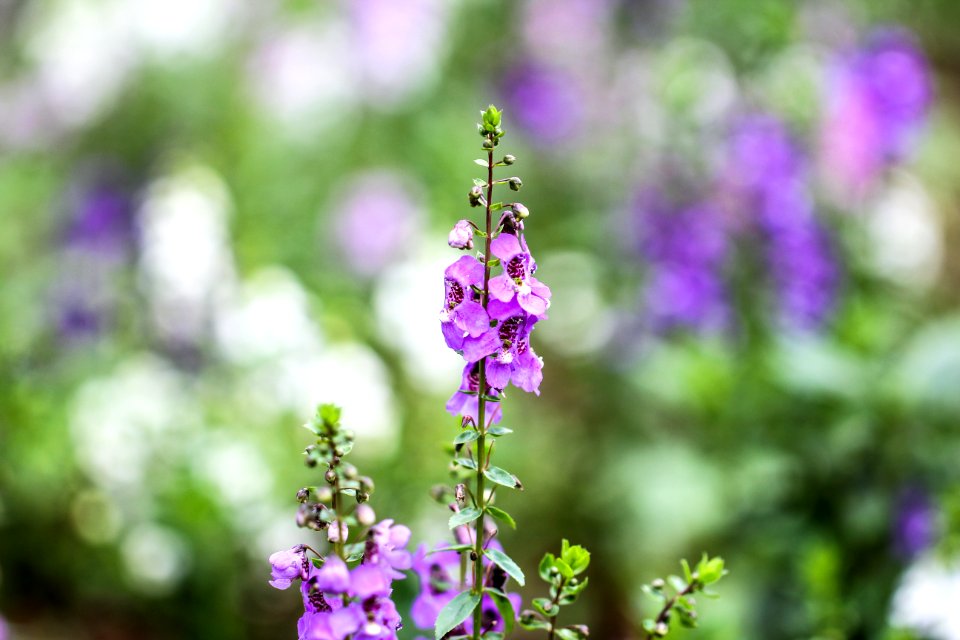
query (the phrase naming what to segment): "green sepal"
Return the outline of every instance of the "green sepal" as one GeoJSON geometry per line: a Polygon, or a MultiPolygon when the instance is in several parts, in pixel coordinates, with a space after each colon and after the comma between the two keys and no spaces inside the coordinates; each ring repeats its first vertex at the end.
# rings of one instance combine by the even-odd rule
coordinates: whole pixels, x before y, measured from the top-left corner
{"type": "Polygon", "coordinates": [[[554,565],[556,559],[553,554],[548,552],[544,555],[539,564],[538,569],[539,574],[542,579],[547,582],[551,582],[550,570],[554,565]]]}
{"type": "Polygon", "coordinates": [[[571,545],[565,538],[562,542],[561,558],[569,565],[574,575],[578,575],[584,572],[589,565],[590,561],[590,553],[586,549],[579,545],[571,545]]]}
{"type": "Polygon", "coordinates": [[[502,569],[521,586],[525,586],[525,577],[519,566],[506,554],[496,549],[491,549],[484,550],[484,555],[488,557],[498,566],[502,569]]]}
{"type": "Polygon", "coordinates": [[[450,529],[467,524],[479,518],[481,514],[480,510],[474,507],[468,507],[452,515],[449,519],[448,524],[450,529]]]}
{"type": "Polygon", "coordinates": [[[435,629],[435,639],[440,640],[447,634],[470,616],[479,604],[481,600],[481,595],[472,593],[468,590],[459,594],[444,607],[439,613],[437,619],[435,629]]]}
{"type": "Polygon", "coordinates": [[[487,505],[486,511],[495,518],[509,525],[512,529],[516,529],[516,523],[512,516],[505,511],[494,506],[487,505]]]}

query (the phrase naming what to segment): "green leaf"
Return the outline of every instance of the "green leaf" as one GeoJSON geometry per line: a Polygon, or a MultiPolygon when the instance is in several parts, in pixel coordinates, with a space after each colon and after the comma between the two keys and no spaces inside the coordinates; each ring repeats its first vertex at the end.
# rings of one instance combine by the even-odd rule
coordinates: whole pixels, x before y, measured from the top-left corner
{"type": "Polygon", "coordinates": [[[588,567],[590,560],[590,553],[580,545],[569,545],[568,540],[563,540],[561,558],[568,564],[575,575],[582,573],[588,567]]]}
{"type": "Polygon", "coordinates": [[[487,431],[487,435],[490,435],[494,437],[499,437],[513,433],[513,430],[509,428],[500,426],[490,426],[487,431]]]}
{"type": "Polygon", "coordinates": [[[541,630],[548,631],[550,628],[550,623],[546,621],[533,616],[531,611],[528,610],[525,612],[531,615],[521,615],[520,624],[522,628],[528,631],[534,631],[541,630]]]}
{"type": "Polygon", "coordinates": [[[533,598],[532,604],[535,610],[547,617],[551,617],[556,616],[559,612],[559,606],[553,602],[550,598],[543,597],[533,598]]]}
{"type": "Polygon", "coordinates": [[[475,546],[472,544],[457,544],[438,548],[428,551],[426,555],[430,555],[435,553],[439,553],[453,551],[459,552],[467,550],[472,550],[475,546]]]}
{"type": "Polygon", "coordinates": [[[724,562],[722,558],[718,557],[709,559],[705,553],[698,566],[698,576],[701,582],[706,585],[716,582],[725,575],[724,562]]]}
{"type": "Polygon", "coordinates": [[[470,616],[481,601],[481,595],[473,593],[468,590],[459,594],[444,607],[438,615],[435,630],[435,639],[439,640],[447,634],[470,616]]]}
{"type": "Polygon", "coordinates": [[[467,469],[476,470],[477,468],[476,462],[469,458],[459,457],[454,460],[456,464],[467,469]]]}
{"type": "Polygon", "coordinates": [[[476,178],[474,178],[473,181],[474,185],[482,188],[487,186],[487,184],[484,180],[476,178]]]}
{"type": "Polygon", "coordinates": [[[561,628],[555,630],[556,636],[562,640],[582,640],[587,637],[587,636],[580,631],[572,628],[561,628]]]}
{"type": "Polygon", "coordinates": [[[491,466],[483,471],[485,477],[498,484],[510,488],[515,489],[521,486],[518,480],[514,475],[503,469],[496,466],[491,466]]]}
{"type": "Polygon", "coordinates": [[[474,441],[478,439],[479,435],[477,431],[472,429],[468,429],[458,434],[454,441],[454,445],[460,445],[469,443],[474,441]]]}
{"type": "Polygon", "coordinates": [[[332,426],[338,424],[340,420],[342,411],[341,408],[333,404],[322,404],[318,407],[317,414],[324,423],[332,426]]]}
{"type": "Polygon", "coordinates": [[[686,578],[687,583],[691,583],[693,580],[692,572],[690,568],[689,564],[686,559],[681,559],[681,564],[683,569],[685,580],[686,578]]]}
{"type": "Polygon", "coordinates": [[[671,585],[676,591],[681,592],[689,586],[688,583],[678,576],[674,575],[668,576],[668,581],[671,585]]]}
{"type": "Polygon", "coordinates": [[[511,577],[521,586],[525,586],[525,577],[522,571],[516,563],[506,554],[496,549],[488,549],[483,553],[488,557],[511,577]]]}
{"type": "Polygon", "coordinates": [[[486,511],[495,518],[509,525],[512,529],[516,529],[516,523],[510,514],[503,510],[493,506],[487,506],[486,511]]]}
{"type": "Polygon", "coordinates": [[[567,605],[572,604],[576,601],[580,594],[588,585],[588,578],[584,578],[582,581],[575,585],[568,584],[564,586],[559,601],[561,605],[567,605]]]}
{"type": "Polygon", "coordinates": [[[553,568],[556,560],[555,556],[551,553],[546,553],[541,560],[538,569],[540,577],[547,582],[551,582],[550,569],[553,568]]]}
{"type": "Polygon", "coordinates": [[[459,526],[467,524],[477,519],[481,514],[480,510],[474,507],[468,507],[452,515],[449,519],[448,523],[451,530],[459,526]]]}
{"type": "Polygon", "coordinates": [[[516,620],[517,615],[512,603],[504,592],[491,588],[485,588],[484,591],[491,596],[492,599],[505,623],[504,634],[508,634],[513,630],[516,620]]]}
{"type": "Polygon", "coordinates": [[[474,163],[478,165],[483,167],[487,167],[488,165],[488,161],[484,159],[479,159],[479,158],[474,160],[474,163]]]}

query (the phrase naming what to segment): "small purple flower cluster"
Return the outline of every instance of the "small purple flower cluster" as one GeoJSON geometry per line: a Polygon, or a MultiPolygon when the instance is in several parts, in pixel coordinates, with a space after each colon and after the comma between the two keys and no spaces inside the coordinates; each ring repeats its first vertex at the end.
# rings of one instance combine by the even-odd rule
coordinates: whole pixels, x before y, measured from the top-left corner
{"type": "Polygon", "coordinates": [[[829,97],[825,126],[822,131],[822,149],[828,174],[846,192],[858,195],[871,185],[889,163],[903,158],[924,121],[932,99],[932,85],[927,61],[911,36],[903,31],[890,29],[874,32],[865,46],[840,57],[835,63],[828,87],[829,97]]]}
{"type": "MultiPolygon", "coordinates": [[[[466,361],[461,386],[446,405],[449,413],[478,421],[479,364],[485,360],[486,378],[490,393],[494,398],[511,383],[522,390],[538,394],[542,376],[542,360],[530,346],[530,335],[536,323],[546,317],[551,295],[550,289],[535,277],[537,266],[523,235],[522,218],[528,214],[527,208],[516,202],[503,218],[501,230],[490,242],[490,251],[504,269],[500,275],[490,277],[478,257],[463,255],[445,270],[445,299],[440,314],[441,330],[448,347],[460,353],[466,361]],[[489,290],[489,300],[483,301],[481,292],[489,290]]],[[[466,249],[472,246],[474,227],[467,221],[459,221],[450,234],[449,245],[455,248],[466,249]]],[[[488,417],[488,424],[500,419],[499,407],[493,407],[488,417]]]]}
{"type": "Polygon", "coordinates": [[[299,640],[393,640],[402,626],[400,617],[391,598],[393,580],[405,577],[400,571],[411,569],[412,557],[405,549],[411,534],[407,527],[393,524],[393,520],[384,520],[369,530],[361,562],[351,570],[340,556],[332,553],[325,558],[308,559],[308,548],[301,545],[271,555],[272,576],[271,585],[279,589],[286,589],[296,580],[300,580],[305,613],[298,622],[299,640]]]}

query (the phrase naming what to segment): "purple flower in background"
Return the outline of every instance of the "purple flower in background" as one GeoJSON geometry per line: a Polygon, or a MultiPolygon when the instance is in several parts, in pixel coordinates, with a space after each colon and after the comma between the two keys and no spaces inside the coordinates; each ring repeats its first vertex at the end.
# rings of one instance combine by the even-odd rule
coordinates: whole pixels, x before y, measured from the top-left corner
{"type": "Polygon", "coordinates": [[[56,293],[56,319],[61,335],[67,338],[80,338],[95,335],[110,321],[117,305],[120,294],[116,289],[117,274],[130,259],[135,248],[134,209],[132,200],[125,190],[108,185],[107,180],[101,179],[90,186],[71,189],[67,196],[70,203],[70,217],[65,228],[62,243],[62,258],[65,264],[59,271],[62,278],[56,293]]]}
{"type": "Polygon", "coordinates": [[[420,207],[415,196],[408,187],[409,181],[398,174],[385,171],[363,173],[351,179],[344,192],[346,196],[339,204],[335,205],[325,223],[333,226],[335,237],[347,265],[358,275],[370,277],[379,273],[387,266],[401,257],[405,249],[415,238],[416,232],[420,225],[420,207]]]}
{"type": "Polygon", "coordinates": [[[836,60],[828,86],[827,113],[822,132],[822,150],[828,175],[844,192],[859,195],[874,181],[889,163],[903,158],[908,152],[927,115],[932,97],[932,86],[928,65],[921,51],[911,36],[902,30],[881,30],[872,35],[865,46],[836,60]]]}
{"type": "Polygon", "coordinates": [[[411,566],[411,555],[405,548],[409,542],[411,535],[410,529],[403,525],[396,525],[390,519],[381,522],[372,528],[369,533],[364,555],[364,562],[380,564],[390,569],[394,579],[401,579],[405,576],[397,570],[408,570],[411,566]]]}
{"type": "Polygon", "coordinates": [[[788,329],[815,330],[825,322],[834,308],[839,280],[839,271],[829,234],[817,216],[808,186],[810,178],[806,158],[794,142],[784,124],[772,116],[765,114],[755,114],[740,120],[731,134],[728,155],[726,181],[742,214],[756,226],[764,243],[764,256],[768,263],[777,302],[777,313],[780,323],[788,329]]]}
{"type": "MultiPolygon", "coordinates": [[[[446,404],[446,409],[451,415],[467,417],[473,420],[474,424],[479,424],[479,403],[477,394],[479,390],[479,362],[467,363],[463,370],[460,388],[453,394],[446,404]]],[[[488,425],[499,422],[501,418],[501,408],[499,402],[489,402],[486,407],[486,420],[488,425]]],[[[494,397],[498,395],[495,389],[490,391],[490,395],[494,397]]]]}
{"type": "Polygon", "coordinates": [[[635,206],[640,225],[640,249],[650,265],[644,297],[648,318],[656,330],[663,331],[680,328],[706,331],[717,330],[726,325],[729,313],[726,290],[722,279],[724,262],[727,256],[727,242],[722,220],[718,210],[708,205],[676,206],[657,191],[646,191],[638,197],[635,206]]]}
{"type": "Polygon", "coordinates": [[[902,492],[895,507],[895,517],[893,525],[894,550],[901,556],[907,558],[913,557],[926,549],[934,542],[936,535],[936,512],[927,494],[914,486],[902,492]]]}
{"type": "Polygon", "coordinates": [[[350,573],[345,563],[338,557],[334,555],[329,555],[325,561],[322,567],[314,573],[316,587],[320,590],[325,593],[341,594],[347,592],[350,588],[350,573]]]}
{"type": "Polygon", "coordinates": [[[576,134],[584,118],[581,92],[574,77],[563,70],[532,62],[526,62],[513,67],[502,75],[501,91],[506,107],[517,127],[533,142],[543,145],[552,145],[576,134]]]}

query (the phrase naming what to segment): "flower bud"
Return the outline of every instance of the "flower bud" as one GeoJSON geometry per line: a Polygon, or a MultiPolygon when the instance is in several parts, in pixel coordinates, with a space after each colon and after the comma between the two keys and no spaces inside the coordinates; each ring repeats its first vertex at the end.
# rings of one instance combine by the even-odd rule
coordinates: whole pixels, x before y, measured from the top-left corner
{"type": "Polygon", "coordinates": [[[656,624],[654,630],[654,634],[659,637],[663,637],[667,635],[669,631],[669,627],[665,622],[660,622],[656,624]]]}
{"type": "Polygon", "coordinates": [[[509,180],[509,186],[511,190],[515,191],[519,191],[522,186],[522,180],[518,177],[511,177],[509,180]]]}
{"type": "Polygon", "coordinates": [[[368,527],[373,525],[376,520],[376,515],[373,509],[367,504],[361,504],[356,509],[354,514],[356,517],[360,525],[368,527]]]}
{"type": "Polygon", "coordinates": [[[520,219],[526,219],[530,215],[527,207],[521,203],[512,203],[510,206],[514,214],[514,217],[520,219]]]}
{"type": "Polygon", "coordinates": [[[357,468],[353,465],[348,463],[343,465],[342,466],[343,475],[347,480],[352,480],[356,478],[358,474],[357,468]]]}
{"type": "Polygon", "coordinates": [[[315,496],[317,496],[317,502],[330,502],[333,498],[333,490],[328,487],[317,487],[317,489],[314,493],[315,496]]]}
{"type": "Polygon", "coordinates": [[[337,482],[337,476],[336,472],[332,469],[328,469],[325,473],[324,477],[326,482],[332,485],[337,482]]]}
{"type": "Polygon", "coordinates": [[[466,486],[462,483],[458,483],[455,488],[455,497],[458,503],[464,504],[466,498],[466,486]]]}
{"type": "Polygon", "coordinates": [[[665,581],[660,578],[656,578],[651,583],[651,587],[656,590],[662,590],[665,586],[665,581]]]}
{"type": "Polygon", "coordinates": [[[448,245],[453,248],[471,250],[474,245],[473,241],[474,231],[469,221],[465,220],[460,220],[455,225],[448,235],[448,245]]]}
{"type": "Polygon", "coordinates": [[[493,141],[488,138],[483,141],[482,148],[485,150],[492,150],[495,146],[493,141]]]}
{"type": "Polygon", "coordinates": [[[512,165],[515,161],[515,156],[511,155],[512,154],[508,154],[503,157],[502,162],[505,165],[512,165]]]}
{"type": "Polygon", "coordinates": [[[303,503],[309,498],[310,493],[310,489],[308,487],[304,487],[299,489],[296,495],[298,502],[303,503]]]}
{"type": "Polygon", "coordinates": [[[341,541],[346,542],[348,537],[348,529],[346,523],[339,520],[333,520],[330,524],[327,530],[328,541],[332,543],[340,542],[341,541]]]}
{"type": "Polygon", "coordinates": [[[374,483],[372,479],[366,476],[362,476],[357,479],[360,486],[361,490],[369,494],[374,492],[374,483]]]}
{"type": "Polygon", "coordinates": [[[370,496],[367,492],[357,491],[355,496],[358,503],[364,503],[368,501],[370,496]]]}
{"type": "Polygon", "coordinates": [[[469,203],[472,207],[480,206],[481,201],[483,193],[481,187],[475,185],[475,186],[471,188],[468,195],[469,203]]]}

